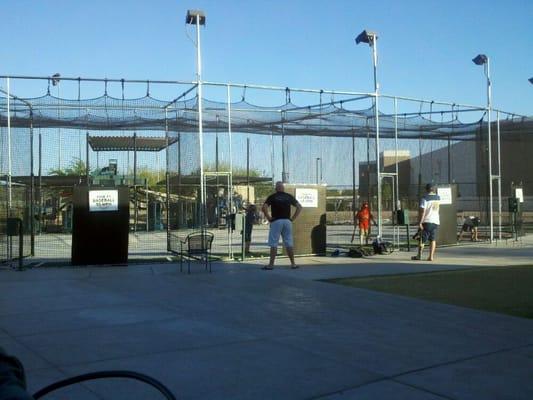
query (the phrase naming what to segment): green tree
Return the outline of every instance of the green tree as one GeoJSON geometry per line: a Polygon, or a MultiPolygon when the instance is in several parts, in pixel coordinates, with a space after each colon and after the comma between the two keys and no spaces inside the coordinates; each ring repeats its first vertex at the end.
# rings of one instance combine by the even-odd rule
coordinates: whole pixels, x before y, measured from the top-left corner
{"type": "Polygon", "coordinates": [[[84,161],[78,158],[74,158],[69,165],[69,166],[63,169],[54,169],[49,171],[49,175],[58,176],[82,176],[86,175],[87,171],[86,165],[84,161]]]}

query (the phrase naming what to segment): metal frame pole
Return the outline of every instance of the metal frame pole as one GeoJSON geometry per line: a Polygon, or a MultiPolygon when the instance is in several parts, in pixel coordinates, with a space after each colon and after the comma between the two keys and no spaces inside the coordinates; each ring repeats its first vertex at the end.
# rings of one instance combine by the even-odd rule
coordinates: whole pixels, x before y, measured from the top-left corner
{"type": "Polygon", "coordinates": [[[8,138],[7,136],[8,146],[8,203],[7,216],[9,219],[11,210],[12,196],[12,183],[11,179],[12,171],[12,165],[11,132],[11,113],[10,106],[11,108],[10,95],[10,79],[6,77],[6,90],[7,112],[7,128],[8,138]]]}
{"type": "MultiPolygon", "coordinates": [[[[394,141],[395,139],[395,171],[396,175],[395,180],[395,192],[396,196],[394,207],[395,211],[401,209],[400,197],[399,186],[399,177],[398,154],[398,132],[397,103],[397,99],[395,96],[394,101],[394,124],[395,136],[394,141]]],[[[394,238],[396,239],[396,243],[399,249],[400,241],[400,236],[399,225],[396,224],[395,229],[395,233],[394,238]]],[[[394,217],[392,221],[395,221],[394,217]]]]}
{"type": "Polygon", "coordinates": [[[378,233],[378,237],[382,237],[382,218],[381,213],[382,207],[381,180],[380,155],[379,119],[379,86],[377,78],[377,36],[374,36],[374,39],[372,40],[373,60],[375,99],[374,105],[375,113],[376,146],[376,165],[377,187],[377,215],[378,233]]]}
{"type": "Polygon", "coordinates": [[[43,203],[42,180],[42,139],[41,130],[39,127],[38,142],[38,176],[39,198],[39,234],[43,233],[42,232],[43,220],[43,203]]]}
{"type": "Polygon", "coordinates": [[[205,230],[205,200],[204,166],[203,161],[204,161],[203,146],[203,102],[202,95],[203,97],[202,76],[201,49],[200,26],[200,15],[196,14],[196,19],[197,43],[196,41],[197,55],[197,83],[198,105],[198,124],[200,163],[200,182],[201,188],[200,193],[201,201],[200,220],[201,230],[205,230]]]}
{"type": "Polygon", "coordinates": [[[494,237],[493,205],[493,190],[492,185],[493,181],[492,166],[492,152],[491,129],[491,119],[492,95],[491,91],[490,68],[490,58],[487,57],[487,61],[485,65],[485,71],[487,79],[487,112],[488,124],[487,122],[488,130],[488,153],[489,195],[489,210],[490,232],[490,237],[489,239],[492,244],[494,237]]]}
{"type": "Polygon", "coordinates": [[[167,251],[171,251],[170,240],[170,183],[169,160],[169,139],[168,116],[168,109],[169,108],[165,107],[165,138],[166,142],[165,151],[165,174],[166,206],[166,223],[167,245],[167,251]]]}
{"type": "Polygon", "coordinates": [[[501,154],[500,131],[500,113],[501,112],[497,111],[497,147],[498,169],[498,227],[498,234],[499,240],[502,240],[502,204],[501,185],[501,181],[502,177],[501,172],[501,154]]]}
{"type": "Polygon", "coordinates": [[[30,229],[31,233],[30,240],[30,252],[31,256],[35,256],[35,241],[34,220],[35,222],[34,191],[35,186],[34,177],[34,142],[33,119],[33,111],[30,106],[30,171],[31,169],[30,176],[30,229]]]}
{"type": "Polygon", "coordinates": [[[227,114],[228,122],[229,150],[229,155],[230,173],[228,181],[228,202],[226,216],[226,224],[228,228],[228,256],[230,259],[234,259],[233,249],[231,220],[228,220],[228,216],[229,216],[232,210],[233,204],[232,198],[233,192],[233,183],[232,179],[233,165],[232,140],[231,108],[231,88],[229,84],[227,86],[227,114]]]}
{"type": "Polygon", "coordinates": [[[281,138],[282,144],[281,142],[282,162],[282,182],[286,183],[287,179],[286,167],[285,154],[285,134],[284,123],[285,115],[283,111],[281,111],[282,120],[281,123],[282,132],[281,133],[281,138]]]}
{"type": "MultiPolygon", "coordinates": [[[[137,191],[136,187],[137,179],[137,134],[138,133],[134,132],[133,140],[134,148],[134,155],[133,178],[134,200],[134,232],[137,232],[138,216],[138,210],[137,191]]],[[[98,151],[97,154],[98,156],[98,151]]]]}

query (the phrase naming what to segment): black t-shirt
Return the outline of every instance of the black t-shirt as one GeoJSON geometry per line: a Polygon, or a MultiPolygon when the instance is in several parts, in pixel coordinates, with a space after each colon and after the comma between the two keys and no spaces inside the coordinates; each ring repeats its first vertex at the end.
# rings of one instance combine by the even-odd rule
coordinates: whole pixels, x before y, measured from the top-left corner
{"type": "Polygon", "coordinates": [[[276,192],[268,197],[265,202],[265,203],[271,207],[272,221],[280,219],[290,219],[291,211],[291,205],[296,207],[299,204],[295,197],[285,192],[276,192]]]}

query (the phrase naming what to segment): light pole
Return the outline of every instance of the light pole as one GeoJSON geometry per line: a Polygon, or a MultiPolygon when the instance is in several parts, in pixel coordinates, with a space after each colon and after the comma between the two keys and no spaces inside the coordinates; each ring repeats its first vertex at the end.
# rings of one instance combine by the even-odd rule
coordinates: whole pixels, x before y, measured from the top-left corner
{"type": "Polygon", "coordinates": [[[367,43],[372,49],[373,72],[374,82],[374,102],[375,120],[376,142],[376,165],[377,187],[377,215],[378,237],[382,237],[382,220],[381,211],[382,207],[381,200],[382,195],[381,190],[380,152],[379,127],[379,86],[377,78],[377,40],[378,38],[377,33],[370,31],[364,30],[355,39],[356,44],[363,43],[367,43]]]}
{"type": "Polygon", "coordinates": [[[205,226],[205,212],[206,198],[204,180],[203,149],[203,120],[202,79],[201,47],[200,34],[200,26],[205,25],[206,19],[204,12],[200,10],[188,10],[186,17],[186,24],[196,25],[196,36],[197,64],[197,84],[198,106],[198,118],[199,140],[200,164],[200,186],[201,184],[200,193],[201,200],[200,215],[200,225],[203,230],[205,226]]]}
{"type": "Polygon", "coordinates": [[[492,155],[491,132],[491,119],[492,97],[490,73],[490,59],[484,54],[478,54],[472,61],[477,65],[483,65],[486,78],[487,92],[487,115],[488,153],[488,159],[489,205],[489,213],[490,235],[489,239],[491,243],[494,237],[493,226],[493,194],[492,183],[494,178],[499,178],[499,177],[492,175],[492,155]]]}
{"type": "MultiPolygon", "coordinates": [[[[61,172],[62,156],[61,132],[61,128],[59,126],[58,129],[58,171],[61,172]]],[[[51,80],[53,86],[57,86],[57,93],[58,101],[59,103],[60,93],[60,76],[62,76],[58,73],[56,73],[52,75],[51,80]]],[[[58,122],[59,124],[60,114],[60,109],[58,104],[58,122]]]]}
{"type": "Polygon", "coordinates": [[[528,80],[532,85],[533,83],[533,77],[531,78],[529,78],[528,80]]]}

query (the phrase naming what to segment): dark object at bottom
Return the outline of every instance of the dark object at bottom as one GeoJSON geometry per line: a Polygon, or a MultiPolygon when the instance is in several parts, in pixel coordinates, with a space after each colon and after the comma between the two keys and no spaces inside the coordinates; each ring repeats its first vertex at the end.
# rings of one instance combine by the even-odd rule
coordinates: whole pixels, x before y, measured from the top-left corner
{"type": "Polygon", "coordinates": [[[348,252],[347,255],[348,257],[357,258],[361,258],[373,255],[371,251],[362,247],[351,247],[348,252]]]}
{"type": "Polygon", "coordinates": [[[56,382],[40,390],[33,395],[33,399],[38,399],[55,390],[78,383],[97,379],[116,378],[128,378],[140,381],[151,386],[163,395],[166,400],[175,400],[175,397],[169,389],[160,382],[149,376],[135,372],[129,371],[118,371],[103,371],[85,374],[77,376],[56,382]]]}
{"type": "Polygon", "coordinates": [[[372,244],[374,251],[375,254],[391,254],[393,250],[393,247],[391,243],[382,241],[380,240],[374,240],[372,244]]]}

